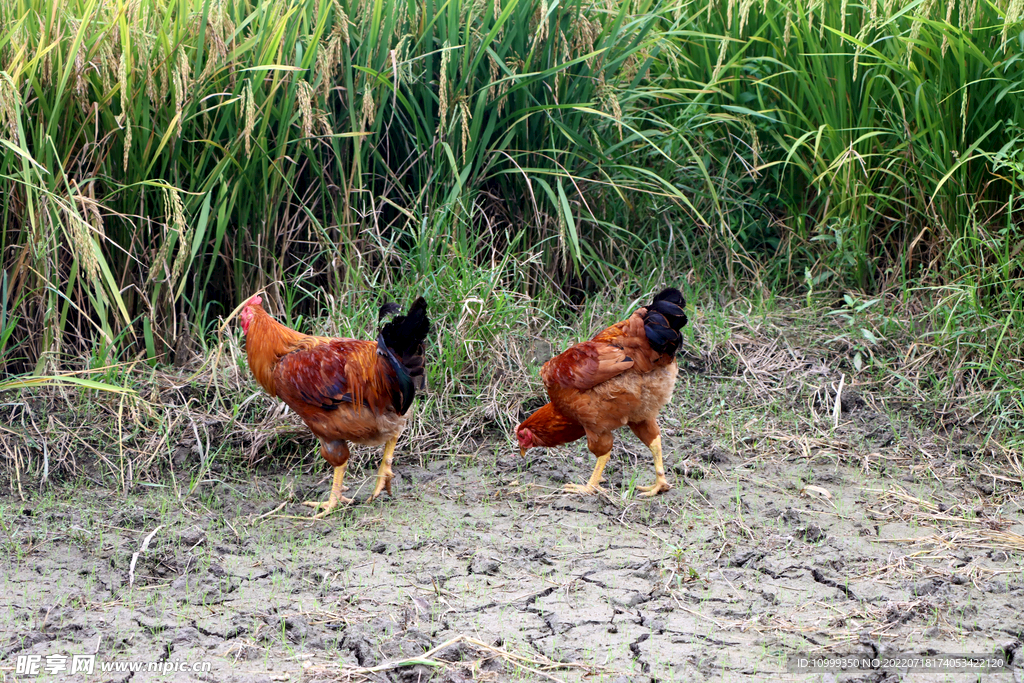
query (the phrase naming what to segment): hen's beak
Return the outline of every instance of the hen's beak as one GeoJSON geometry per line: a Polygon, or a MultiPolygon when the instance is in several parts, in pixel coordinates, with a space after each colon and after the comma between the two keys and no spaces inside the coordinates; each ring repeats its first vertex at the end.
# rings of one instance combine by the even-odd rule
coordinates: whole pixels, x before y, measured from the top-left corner
{"type": "Polygon", "coordinates": [[[523,448],[520,448],[520,456],[524,458],[527,451],[527,450],[523,448]]]}

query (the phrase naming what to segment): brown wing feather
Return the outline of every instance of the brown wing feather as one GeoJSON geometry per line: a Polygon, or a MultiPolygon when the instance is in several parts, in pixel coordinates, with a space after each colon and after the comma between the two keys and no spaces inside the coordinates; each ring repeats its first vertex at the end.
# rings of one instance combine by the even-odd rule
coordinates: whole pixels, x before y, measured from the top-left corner
{"type": "Polygon", "coordinates": [[[555,385],[580,390],[586,390],[619,375],[633,367],[634,363],[622,348],[611,344],[591,341],[577,344],[549,361],[542,367],[541,376],[546,386],[550,387],[555,385]]]}
{"type": "Polygon", "coordinates": [[[358,406],[364,405],[375,411],[383,410],[386,400],[382,399],[382,392],[375,386],[376,342],[347,339],[333,339],[288,353],[280,359],[274,372],[278,395],[301,414],[300,404],[325,410],[333,410],[345,402],[358,406]]]}
{"type": "Polygon", "coordinates": [[[558,386],[583,390],[590,389],[631,369],[644,374],[653,370],[661,354],[652,349],[645,333],[643,316],[647,309],[639,309],[628,319],[612,326],[597,334],[591,341],[578,344],[547,362],[541,370],[541,376],[546,386],[558,386]]]}
{"type": "Polygon", "coordinates": [[[647,308],[640,308],[626,320],[606,329],[594,337],[594,341],[609,343],[619,347],[634,360],[636,371],[642,373],[650,372],[654,367],[661,354],[652,349],[646,335],[643,317],[646,313],[647,308]]]}

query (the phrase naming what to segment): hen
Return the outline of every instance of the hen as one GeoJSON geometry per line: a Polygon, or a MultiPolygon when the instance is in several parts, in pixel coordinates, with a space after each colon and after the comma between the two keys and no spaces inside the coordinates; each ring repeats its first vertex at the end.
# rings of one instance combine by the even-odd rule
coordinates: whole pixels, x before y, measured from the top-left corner
{"type": "MultiPolygon", "coordinates": [[[[257,381],[269,394],[280,398],[297,413],[320,442],[322,455],[334,468],[333,484],[328,502],[309,501],[303,504],[323,510],[315,518],[325,517],[341,503],[352,503],[351,499],[343,497],[345,472],[350,455],[347,442],[368,445],[386,445],[371,500],[386,489],[391,494],[392,462],[397,439],[405,427],[417,385],[422,389],[424,381],[424,342],[430,326],[424,298],[417,298],[406,316],[398,316],[381,328],[377,341],[310,336],[299,333],[280,324],[263,310],[261,296],[255,295],[247,302],[239,316],[246,339],[246,350],[250,368],[257,381]]],[[[398,305],[391,303],[381,307],[381,316],[398,311],[398,305]]]]}
{"type": "Polygon", "coordinates": [[[531,447],[552,447],[587,437],[589,450],[597,457],[597,463],[587,485],[566,484],[565,491],[592,495],[601,490],[602,475],[613,445],[613,430],[627,425],[650,448],[654,459],[656,479],[652,485],[638,487],[644,496],[653,496],[672,488],[665,476],[659,427],[656,418],[660,410],[670,399],[678,371],[675,356],[681,341],[680,329],[687,323],[684,298],[677,289],[667,288],[656,296],[651,304],[636,311],[627,319],[602,331],[590,341],[577,344],[545,363],[541,373],[550,401],[518,426],[516,435],[523,455],[531,447]]]}

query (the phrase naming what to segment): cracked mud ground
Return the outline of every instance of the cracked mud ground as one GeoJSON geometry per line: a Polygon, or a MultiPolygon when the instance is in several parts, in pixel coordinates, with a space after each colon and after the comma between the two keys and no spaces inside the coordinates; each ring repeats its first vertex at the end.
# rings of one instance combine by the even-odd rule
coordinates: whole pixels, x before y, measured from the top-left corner
{"type": "MultiPolygon", "coordinates": [[[[930,425],[851,401],[837,430],[784,429],[785,419],[769,419],[755,406],[722,423],[735,388],[684,377],[662,423],[672,490],[652,501],[625,495],[654,476],[648,453],[632,436],[619,436],[607,474],[609,498],[566,496],[558,491],[566,481],[584,481],[594,463],[583,444],[531,452],[525,461],[497,435],[420,460],[406,438],[399,444],[393,497],[344,509],[321,522],[260,516],[287,502],[278,514],[309,515],[296,501],[326,495],[331,473],[313,454],[302,466],[254,473],[225,461],[188,496],[189,464],[125,495],[83,477],[42,494],[0,499],[3,526],[0,589],[0,675],[12,681],[17,656],[97,652],[99,661],[210,662],[210,673],[94,674],[89,680],[657,681],[744,680],[837,680],[787,671],[787,657],[797,653],[1001,653],[1011,660],[1010,670],[981,678],[988,682],[1024,680],[1024,496],[1006,454],[971,445],[970,439],[933,433],[930,425]],[[128,583],[135,552],[134,585],[128,583]]],[[[365,500],[379,452],[363,448],[349,476],[357,500],[365,500]]],[[[917,673],[910,681],[977,680],[977,675],[917,673]]],[[[878,671],[839,676],[839,680],[890,681],[901,677],[878,671]]]]}

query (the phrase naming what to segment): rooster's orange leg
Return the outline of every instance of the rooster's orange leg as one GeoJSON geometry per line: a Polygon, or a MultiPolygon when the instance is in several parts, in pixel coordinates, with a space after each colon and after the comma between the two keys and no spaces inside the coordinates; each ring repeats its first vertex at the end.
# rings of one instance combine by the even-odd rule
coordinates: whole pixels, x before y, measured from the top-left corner
{"type": "Polygon", "coordinates": [[[391,494],[391,481],[394,476],[391,466],[397,441],[397,437],[393,437],[386,442],[384,452],[377,476],[377,483],[374,491],[368,500],[374,500],[385,488],[389,494],[391,494]]]}
{"type": "Polygon", "coordinates": [[[315,508],[324,508],[312,517],[315,519],[321,519],[331,513],[340,503],[349,504],[354,501],[340,494],[346,489],[343,482],[347,465],[347,461],[341,465],[334,468],[334,476],[331,493],[327,502],[311,501],[307,501],[302,504],[308,506],[315,508]]]}
{"type": "Polygon", "coordinates": [[[586,495],[593,495],[603,491],[600,484],[603,479],[603,471],[610,457],[610,452],[599,457],[592,474],[587,484],[565,484],[564,491],[568,493],[574,493],[586,495]]]}
{"type": "MultiPolygon", "coordinates": [[[[338,467],[341,471],[340,476],[343,482],[345,475],[347,469],[348,459],[343,464],[338,467]]],[[[338,489],[339,493],[346,491],[351,488],[347,485],[342,484],[338,489]]],[[[335,474],[338,476],[336,470],[335,474]]]]}
{"type": "Polygon", "coordinates": [[[650,497],[669,490],[673,487],[668,482],[665,476],[660,435],[653,439],[649,446],[654,458],[656,477],[655,481],[652,485],[637,486],[637,490],[641,492],[639,495],[650,497]]]}

